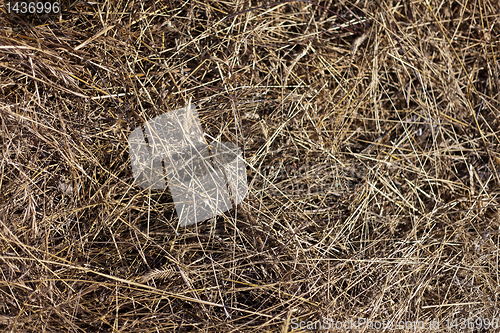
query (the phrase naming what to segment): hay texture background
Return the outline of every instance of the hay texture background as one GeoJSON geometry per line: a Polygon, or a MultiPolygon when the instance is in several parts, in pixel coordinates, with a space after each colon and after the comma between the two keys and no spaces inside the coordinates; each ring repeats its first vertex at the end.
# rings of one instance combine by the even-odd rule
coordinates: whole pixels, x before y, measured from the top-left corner
{"type": "MultiPolygon", "coordinates": [[[[5,332],[74,332],[297,331],[297,321],[362,318],[390,322],[499,318],[499,134],[499,65],[500,5],[494,1],[288,1],[88,1],[64,3],[62,14],[43,17],[8,14],[3,6],[0,19],[0,325],[5,332]],[[197,106],[203,129],[208,136],[239,144],[244,150],[250,194],[237,208],[195,226],[180,228],[169,191],[144,190],[134,184],[126,139],[133,128],[158,115],[191,103],[197,106]]],[[[449,332],[444,324],[433,332],[449,332]]]]}

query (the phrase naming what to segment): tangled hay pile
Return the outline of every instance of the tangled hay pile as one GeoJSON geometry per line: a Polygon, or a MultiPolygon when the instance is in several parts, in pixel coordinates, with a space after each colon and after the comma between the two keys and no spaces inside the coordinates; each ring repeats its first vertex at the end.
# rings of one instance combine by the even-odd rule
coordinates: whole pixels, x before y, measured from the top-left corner
{"type": "Polygon", "coordinates": [[[49,17],[24,17],[3,11],[0,15],[0,327],[7,332],[43,332],[270,331],[284,332],[306,328],[301,322],[331,319],[338,321],[363,318],[368,321],[442,323],[432,332],[445,332],[453,320],[499,318],[498,292],[500,151],[499,126],[499,67],[500,5],[494,1],[290,1],[127,1],[67,2],[61,14],[49,17]],[[135,185],[130,165],[127,138],[133,128],[154,117],[195,102],[206,136],[236,143],[243,148],[248,173],[249,195],[237,208],[195,226],[180,229],[169,190],[145,190],[135,185]]]}

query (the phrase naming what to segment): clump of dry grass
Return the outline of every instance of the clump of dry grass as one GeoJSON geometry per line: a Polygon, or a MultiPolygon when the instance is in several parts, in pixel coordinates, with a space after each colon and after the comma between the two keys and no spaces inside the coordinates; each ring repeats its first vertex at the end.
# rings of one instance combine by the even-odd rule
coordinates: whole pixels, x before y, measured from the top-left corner
{"type": "Polygon", "coordinates": [[[245,331],[292,331],[294,319],[303,320],[365,318],[398,322],[497,317],[499,229],[498,194],[500,160],[498,130],[499,104],[498,81],[499,4],[492,1],[446,2],[433,1],[255,2],[133,1],[73,2],[62,15],[51,20],[0,14],[0,258],[1,262],[0,325],[4,331],[79,331],[147,332],[158,330],[245,331]],[[238,208],[192,228],[178,229],[169,191],[150,191],[135,187],[129,163],[127,137],[134,127],[151,118],[190,103],[196,102],[206,134],[243,146],[251,192],[238,208]]]}

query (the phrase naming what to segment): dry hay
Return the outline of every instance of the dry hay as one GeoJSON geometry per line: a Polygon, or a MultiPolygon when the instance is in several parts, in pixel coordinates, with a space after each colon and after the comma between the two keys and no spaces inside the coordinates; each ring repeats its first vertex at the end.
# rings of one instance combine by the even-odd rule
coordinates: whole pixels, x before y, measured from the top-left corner
{"type": "MultiPolygon", "coordinates": [[[[292,331],[294,320],[307,320],[363,318],[398,322],[497,317],[499,217],[497,201],[500,163],[498,128],[499,104],[498,85],[499,5],[493,1],[331,1],[235,2],[213,1],[132,1],[66,3],[65,13],[50,19],[0,13],[0,256],[1,260],[0,327],[6,331],[82,332],[223,331],[292,331]],[[190,228],[176,229],[177,219],[169,191],[145,191],[133,184],[126,139],[135,125],[191,102],[196,103],[206,134],[243,146],[251,192],[237,209],[190,228]]],[[[447,331],[444,324],[433,333],[447,331]]]]}

